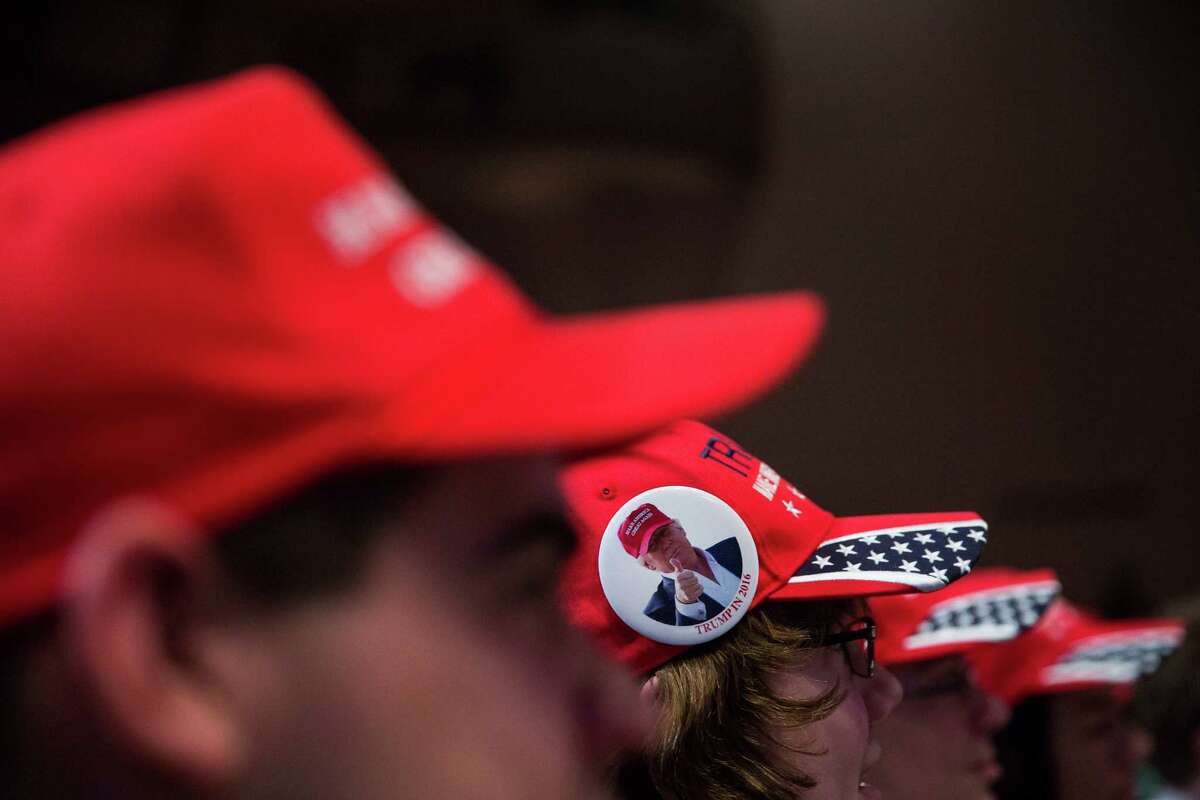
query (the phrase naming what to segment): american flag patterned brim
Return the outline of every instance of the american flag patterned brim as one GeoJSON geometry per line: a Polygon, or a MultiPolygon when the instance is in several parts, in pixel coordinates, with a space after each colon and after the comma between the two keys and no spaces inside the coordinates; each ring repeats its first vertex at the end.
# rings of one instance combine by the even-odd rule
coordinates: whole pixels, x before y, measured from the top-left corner
{"type": "Polygon", "coordinates": [[[944,590],[933,594],[908,594],[877,597],[871,601],[871,612],[878,624],[876,651],[880,663],[891,665],[964,653],[974,648],[1014,639],[1037,623],[1061,591],[1055,571],[1049,569],[1021,570],[1007,568],[985,567],[973,571],[944,590]]]}
{"type": "Polygon", "coordinates": [[[822,542],[774,597],[780,599],[865,596],[917,591],[926,592],[938,590],[971,571],[986,544],[987,524],[974,513],[963,513],[902,514],[836,518],[822,542]]]}
{"type": "Polygon", "coordinates": [[[1060,584],[1056,581],[1042,581],[981,591],[956,597],[934,606],[929,615],[903,643],[907,650],[914,651],[946,645],[1009,641],[1032,627],[1059,594],[1060,584]]]}
{"type": "Polygon", "coordinates": [[[1184,631],[1178,627],[1163,627],[1141,630],[1123,631],[1095,636],[1079,642],[1055,663],[1043,669],[1041,679],[1047,687],[1081,683],[1094,684],[1100,683],[1123,684],[1135,681],[1154,672],[1165,658],[1180,645],[1184,631]]]}
{"type": "Polygon", "coordinates": [[[975,649],[968,654],[980,684],[989,692],[1011,704],[1033,695],[1097,688],[1123,688],[1156,670],[1160,664],[1182,641],[1185,629],[1181,621],[1168,618],[1112,621],[1100,619],[1059,598],[1033,629],[1015,641],[1005,645],[975,649]]]}

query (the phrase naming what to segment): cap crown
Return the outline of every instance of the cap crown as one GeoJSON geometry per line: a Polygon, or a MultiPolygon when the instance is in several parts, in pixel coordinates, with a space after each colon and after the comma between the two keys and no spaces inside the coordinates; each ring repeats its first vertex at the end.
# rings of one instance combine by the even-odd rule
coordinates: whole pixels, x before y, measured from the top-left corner
{"type": "Polygon", "coordinates": [[[6,525],[0,539],[0,623],[51,603],[72,535],[107,504],[131,494],[150,495],[210,530],[332,467],[356,460],[431,461],[598,445],[627,439],[684,416],[714,414],[734,408],[775,384],[809,353],[824,322],[823,302],[801,291],[554,318],[537,312],[500,273],[422,211],[304,81],[282,69],[261,69],[80,116],[5,148],[0,157],[0,238],[4,243],[0,298],[0,428],[8,436],[0,453],[0,502],[6,525]],[[656,392],[628,392],[650,367],[662,386],[656,392]]]}
{"type": "Polygon", "coordinates": [[[45,583],[62,543],[99,503],[129,491],[156,491],[202,518],[219,503],[222,514],[231,514],[364,437],[347,429],[377,427],[383,411],[405,423],[386,425],[395,449],[418,448],[440,416],[466,400],[449,391],[436,402],[407,390],[413,376],[437,372],[443,356],[502,327],[510,338],[535,312],[503,276],[421,210],[304,80],[281,69],[265,69],[85,115],[19,141],[0,156],[0,227],[4,240],[0,305],[0,427],[7,437],[0,452],[0,508],[6,509],[0,551],[6,570],[26,570],[27,576],[7,581],[2,591],[34,600],[26,585],[45,583]],[[292,433],[303,430],[305,443],[299,451],[292,433]]]}
{"type": "Polygon", "coordinates": [[[654,533],[662,527],[670,524],[672,520],[652,503],[645,503],[629,514],[619,527],[618,535],[622,545],[628,554],[636,558],[646,553],[654,533]]]}

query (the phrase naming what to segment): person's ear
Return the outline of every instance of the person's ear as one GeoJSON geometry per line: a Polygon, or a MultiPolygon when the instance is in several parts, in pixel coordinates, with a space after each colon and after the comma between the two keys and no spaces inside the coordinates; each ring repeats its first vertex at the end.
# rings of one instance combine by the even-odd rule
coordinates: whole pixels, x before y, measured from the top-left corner
{"type": "Polygon", "coordinates": [[[641,686],[639,694],[643,706],[654,711],[655,715],[657,715],[660,700],[659,693],[659,679],[656,673],[644,681],[641,686]]]}
{"type": "Polygon", "coordinates": [[[162,504],[147,500],[124,500],[95,517],[71,546],[64,577],[61,633],[63,646],[84,698],[114,746],[155,773],[178,777],[188,783],[217,786],[228,780],[241,762],[243,744],[237,718],[207,657],[204,632],[217,595],[218,573],[203,539],[191,525],[162,504]]]}

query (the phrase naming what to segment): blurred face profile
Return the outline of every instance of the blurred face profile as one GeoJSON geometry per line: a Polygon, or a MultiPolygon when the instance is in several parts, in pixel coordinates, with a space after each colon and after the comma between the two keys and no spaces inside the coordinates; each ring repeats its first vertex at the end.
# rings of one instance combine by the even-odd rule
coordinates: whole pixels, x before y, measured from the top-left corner
{"type": "Polygon", "coordinates": [[[698,558],[685,530],[676,522],[658,529],[653,535],[644,559],[646,566],[658,572],[671,573],[675,571],[675,566],[671,563],[674,559],[685,567],[691,567],[698,558]]]}
{"type": "Polygon", "coordinates": [[[1002,702],[979,689],[962,656],[954,656],[896,665],[891,668],[904,689],[904,698],[891,716],[879,725],[878,734],[883,746],[883,757],[872,775],[888,800],[988,800],[995,797],[990,787],[1001,775],[992,741],[992,735],[1006,724],[1010,712],[1002,702]]]}
{"type": "Polygon", "coordinates": [[[639,742],[645,731],[631,680],[591,653],[560,617],[555,593],[559,568],[574,543],[545,487],[552,486],[547,467],[529,462],[447,468],[415,495],[393,535],[382,536],[361,584],[334,598],[297,610],[263,630],[252,687],[251,756],[244,797],[513,799],[604,797],[600,769],[616,750],[639,742]]]}
{"type": "Polygon", "coordinates": [[[830,716],[803,727],[779,729],[775,734],[780,745],[775,751],[779,759],[814,778],[818,785],[803,795],[806,800],[878,800],[884,796],[874,784],[873,771],[882,753],[876,726],[890,714],[900,700],[901,690],[895,677],[880,665],[872,678],[861,677],[852,671],[841,647],[827,646],[808,651],[804,659],[777,676],[774,688],[781,696],[808,699],[817,698],[834,686],[845,695],[830,716]]]}
{"type": "Polygon", "coordinates": [[[1133,800],[1138,750],[1136,732],[1123,704],[1107,689],[1096,689],[1058,694],[1049,697],[1048,736],[1059,800],[1133,800]]]}

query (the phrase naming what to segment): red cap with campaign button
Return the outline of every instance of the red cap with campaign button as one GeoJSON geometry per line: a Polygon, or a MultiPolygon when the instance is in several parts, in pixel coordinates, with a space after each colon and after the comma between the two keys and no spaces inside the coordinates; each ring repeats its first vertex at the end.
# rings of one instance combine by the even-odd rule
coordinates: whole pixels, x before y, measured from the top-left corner
{"type": "Polygon", "coordinates": [[[859,597],[941,589],[967,573],[980,555],[986,538],[986,523],[973,511],[836,517],[728,437],[699,422],[682,421],[623,446],[573,460],[563,467],[559,480],[581,543],[563,578],[563,597],[570,619],[595,637],[604,649],[637,671],[649,671],[693,645],[727,633],[750,608],[766,601],[859,597]],[[679,606],[659,588],[671,578],[635,561],[620,533],[631,514],[649,504],[666,518],[678,520],[697,559],[695,572],[703,572],[709,601],[679,606]]]}
{"type": "Polygon", "coordinates": [[[78,531],[101,510],[123,497],[148,495],[213,531],[339,464],[370,459],[427,462],[491,454],[597,445],[626,439],[685,415],[710,415],[733,408],[773,386],[806,356],[823,323],[822,304],[810,293],[794,292],[556,319],[537,309],[502,273],[419,206],[307,82],[286,70],[269,68],[84,114],[7,146],[0,155],[0,238],[4,243],[0,290],[0,491],[0,623],[48,607],[57,597],[64,560],[78,531]],[[655,392],[629,392],[649,366],[657,373],[655,392]]]}

